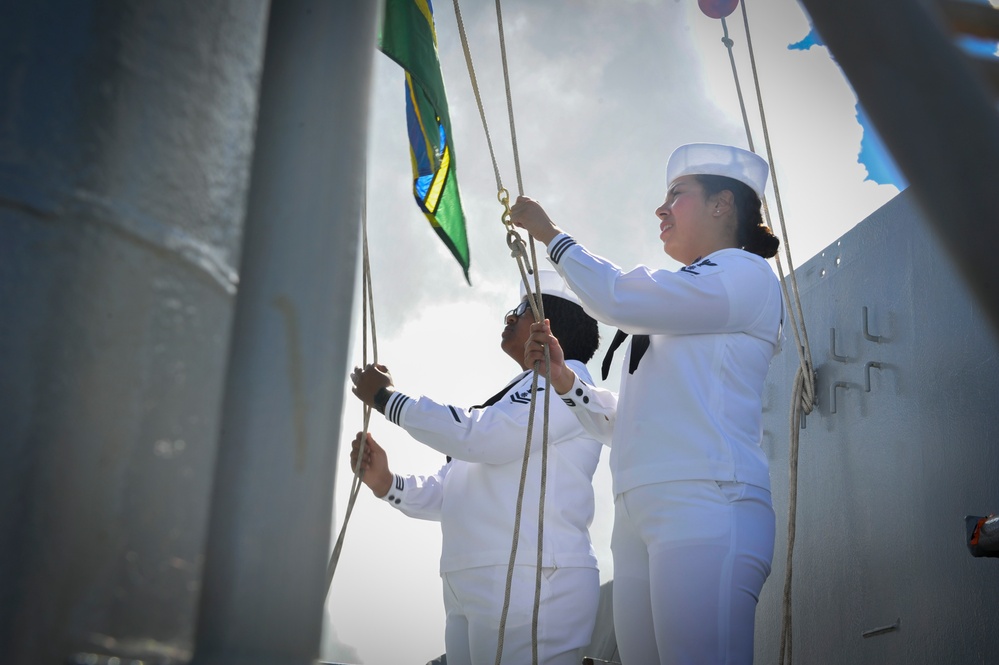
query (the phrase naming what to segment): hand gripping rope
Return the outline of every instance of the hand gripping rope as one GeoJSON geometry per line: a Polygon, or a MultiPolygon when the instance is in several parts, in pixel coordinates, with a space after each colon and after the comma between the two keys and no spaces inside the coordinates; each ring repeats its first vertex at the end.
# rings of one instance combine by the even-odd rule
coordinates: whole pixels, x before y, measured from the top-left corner
{"type": "MultiPolygon", "coordinates": [[[[470,80],[484,130],[497,183],[498,199],[504,208],[500,219],[505,227],[507,244],[518,265],[535,321],[544,321],[543,303],[540,294],[540,278],[536,269],[537,263],[534,241],[530,243],[531,256],[529,262],[524,253],[525,245],[512,223],[509,202],[509,194],[503,186],[476,79],[458,0],[453,1],[459,32],[470,80]],[[530,283],[528,274],[534,274],[534,289],[530,283]]],[[[501,664],[505,630],[511,595],[512,578],[518,545],[524,492],[530,455],[536,407],[537,388],[542,361],[537,361],[534,368],[528,424],[508,569],[502,613],[499,628],[495,665],[501,664]]],[[[544,392],[541,476],[538,517],[538,538],[535,593],[532,623],[532,659],[534,665],[538,664],[538,624],[543,556],[544,510],[547,478],[548,432],[550,401],[550,389],[544,392]]],[[[516,136],[500,0],[495,0],[496,11],[514,162],[519,192],[523,194],[522,180],[516,136]]],[[[550,385],[550,352],[546,344],[544,365],[546,385],[550,385]]]]}

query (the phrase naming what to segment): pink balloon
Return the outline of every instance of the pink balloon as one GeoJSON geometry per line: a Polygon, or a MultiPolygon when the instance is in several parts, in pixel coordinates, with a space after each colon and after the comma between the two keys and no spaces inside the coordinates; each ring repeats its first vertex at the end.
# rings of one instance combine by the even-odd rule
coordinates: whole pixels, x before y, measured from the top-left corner
{"type": "Polygon", "coordinates": [[[739,0],[698,0],[698,6],[705,15],[711,18],[718,19],[726,17],[732,13],[738,5],[739,0]]]}

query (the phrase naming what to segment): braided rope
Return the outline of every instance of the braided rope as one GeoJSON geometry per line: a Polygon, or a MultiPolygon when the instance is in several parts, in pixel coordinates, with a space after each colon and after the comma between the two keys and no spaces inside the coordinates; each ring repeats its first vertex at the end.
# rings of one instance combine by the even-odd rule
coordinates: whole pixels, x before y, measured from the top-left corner
{"type": "MultiPolygon", "coordinates": [[[[779,279],[785,301],[790,304],[787,314],[795,339],[799,360],[799,367],[794,378],[790,409],[788,540],[782,603],[781,645],[779,659],[780,665],[790,664],[792,657],[792,600],[793,554],[796,530],[797,479],[800,430],[803,416],[811,412],[815,403],[815,376],[796,276],[794,272],[789,239],[785,222],[776,170],[772,168],[772,180],[783,242],[783,249],[787,259],[791,286],[789,290],[779,254],[776,258],[779,279]]],[[[745,0],[741,0],[742,14],[767,155],[773,165],[771,146],[745,0]]],[[[722,18],[723,35],[722,42],[727,48],[750,150],[754,150],[753,140],[732,48],[734,43],[729,36],[726,20],[722,18]]],[[[773,227],[765,195],[762,206],[767,225],[773,227]]]]}
{"type": "Polygon", "coordinates": [[[509,119],[514,163],[519,193],[523,195],[523,186],[514,118],[511,88],[506,54],[505,41],[500,0],[495,0],[496,13],[501,57],[509,119]]]}
{"type": "MultiPolygon", "coordinates": [[[[373,361],[376,365],[378,361],[377,340],[369,255],[366,213],[366,201],[362,201],[361,221],[362,233],[362,366],[367,366],[368,318],[370,314],[373,361]]],[[[348,524],[362,484],[363,473],[361,466],[365,450],[369,424],[372,408],[365,404],[363,408],[363,429],[357,465],[353,470],[354,474],[352,480],[347,507],[342,525],[327,568],[326,587],[328,595],[339,560],[348,524]]]]}
{"type": "MultiPolygon", "coordinates": [[[[460,39],[471,85],[485,134],[496,181],[499,200],[503,207],[501,220],[506,228],[506,240],[512,256],[516,261],[528,298],[535,321],[544,321],[543,303],[540,294],[540,279],[537,271],[531,267],[538,264],[533,238],[530,244],[530,260],[525,253],[526,245],[511,222],[508,192],[503,185],[480,93],[458,0],[453,1],[460,39]],[[534,287],[532,290],[529,277],[534,274],[534,287]]],[[[535,363],[531,392],[531,402],[510,556],[508,565],[503,606],[499,625],[495,665],[501,665],[506,626],[512,590],[512,580],[518,546],[524,494],[532,441],[537,399],[537,390],[541,361],[535,363]]],[[[534,665],[538,663],[538,633],[543,555],[544,509],[547,485],[547,467],[549,436],[550,389],[544,392],[542,457],[539,497],[538,538],[534,608],[532,619],[532,656],[534,665]]],[[[501,57],[515,169],[519,193],[523,195],[523,184],[518,149],[500,0],[495,0],[501,57]]],[[[546,385],[550,385],[550,351],[546,345],[544,362],[546,385]]]]}
{"type": "Polygon", "coordinates": [[[470,51],[468,47],[466,34],[458,0],[453,1],[459,35],[475,99],[484,131],[497,185],[497,190],[501,192],[505,191],[502,184],[500,173],[487,122],[482,101],[473,67],[470,51]]]}

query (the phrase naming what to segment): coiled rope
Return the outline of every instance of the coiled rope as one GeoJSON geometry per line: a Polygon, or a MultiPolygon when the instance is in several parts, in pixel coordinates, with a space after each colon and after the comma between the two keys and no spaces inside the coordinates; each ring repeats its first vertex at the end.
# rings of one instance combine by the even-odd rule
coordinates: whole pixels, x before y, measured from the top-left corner
{"type": "MultiPolygon", "coordinates": [[[[525,254],[525,244],[512,224],[509,202],[509,194],[503,185],[476,78],[458,0],[453,0],[458,29],[471,84],[485,134],[496,181],[499,201],[503,207],[501,220],[506,229],[506,238],[512,257],[516,260],[535,321],[544,321],[544,315],[534,241],[530,241],[530,261],[525,254]],[[534,285],[532,289],[528,274],[534,274],[534,285]]],[[[511,596],[512,581],[518,546],[524,494],[534,426],[538,382],[542,363],[537,361],[534,367],[528,425],[524,453],[503,605],[499,628],[495,665],[501,665],[505,631],[511,596]]],[[[538,634],[543,556],[544,516],[547,477],[548,431],[550,404],[550,390],[545,390],[543,398],[543,439],[541,449],[541,478],[539,495],[535,598],[532,619],[532,662],[538,664],[538,634]]],[[[500,0],[496,0],[495,4],[505,90],[518,192],[523,195],[523,187],[516,133],[500,0]]],[[[544,369],[546,385],[550,385],[550,351],[546,344],[545,349],[544,369]]]]}
{"type": "MultiPolygon", "coordinates": [[[[797,479],[799,436],[803,416],[811,412],[815,404],[815,376],[796,277],[794,272],[789,241],[782,207],[776,170],[771,166],[774,193],[787,261],[791,287],[789,292],[779,254],[776,258],[780,283],[785,299],[792,307],[787,308],[787,317],[792,326],[799,358],[799,366],[793,383],[790,413],[788,539],[782,607],[781,643],[779,665],[792,663],[792,596],[793,554],[796,525],[797,479]]],[[[744,26],[768,160],[773,164],[771,146],[746,6],[746,0],[741,0],[741,4],[744,26]]],[[[734,43],[729,36],[726,20],[722,16],[723,37],[721,41],[727,47],[750,150],[755,150],[732,47],[734,43]]],[[[773,228],[766,197],[763,196],[763,210],[768,227],[773,228]]]]}

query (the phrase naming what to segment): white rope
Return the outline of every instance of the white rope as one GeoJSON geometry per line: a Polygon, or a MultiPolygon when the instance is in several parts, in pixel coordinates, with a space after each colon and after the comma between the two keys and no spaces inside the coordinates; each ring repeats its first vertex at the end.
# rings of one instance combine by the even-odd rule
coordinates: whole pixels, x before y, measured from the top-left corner
{"type": "MultiPolygon", "coordinates": [[[[501,218],[507,232],[507,244],[518,267],[535,321],[543,321],[545,317],[540,290],[539,272],[531,267],[538,265],[533,238],[530,244],[530,260],[525,253],[525,244],[511,221],[509,194],[503,185],[479,90],[458,0],[453,1],[459,33],[470,81],[485,134],[497,184],[498,198],[504,209],[501,218]],[[529,277],[532,273],[535,279],[533,289],[529,277]]],[[[542,362],[537,361],[534,368],[528,424],[516,509],[511,549],[508,566],[503,605],[499,626],[495,665],[501,664],[506,625],[511,597],[512,581],[518,546],[524,494],[535,419],[538,381],[542,362]]],[[[544,514],[547,480],[547,464],[549,440],[550,390],[544,390],[542,455],[538,515],[538,534],[534,607],[532,619],[532,663],[538,664],[538,634],[543,556],[544,514]]],[[[516,133],[500,0],[495,3],[514,163],[519,193],[524,194],[516,133]]],[[[544,366],[546,385],[550,385],[550,351],[546,344],[544,366]]]]}
{"type": "Polygon", "coordinates": [[[506,54],[505,41],[500,0],[495,0],[502,67],[504,78],[506,97],[510,127],[514,163],[519,193],[523,195],[523,186],[519,158],[519,154],[514,119],[511,88],[506,54]]]}
{"type": "MultiPolygon", "coordinates": [[[[779,659],[779,665],[790,665],[792,657],[792,597],[793,555],[796,526],[797,480],[799,441],[802,418],[811,412],[815,403],[815,377],[800,298],[781,201],[776,170],[771,166],[773,187],[783,239],[783,248],[787,258],[791,288],[790,293],[779,254],[776,259],[781,287],[785,300],[788,304],[787,317],[794,335],[800,364],[793,383],[790,411],[788,538],[782,605],[781,645],[779,659]]],[[[747,42],[768,160],[773,165],[772,152],[746,6],[746,1],[742,0],[741,4],[747,42]]],[[[750,150],[754,150],[753,141],[740,84],[726,21],[721,18],[724,34],[722,41],[728,51],[750,150]]],[[[773,228],[765,195],[763,196],[763,210],[768,227],[773,228]]]]}
{"type": "MultiPolygon", "coordinates": [[[[362,231],[362,367],[367,365],[368,320],[369,314],[371,321],[371,336],[374,364],[378,362],[377,340],[368,246],[366,215],[366,201],[362,201],[361,223],[362,231]]],[[[361,468],[364,455],[372,407],[363,404],[363,429],[360,448],[358,454],[344,519],[328,565],[326,583],[328,595],[339,560],[348,524],[359,492],[362,485],[363,472],[361,468]]]]}

